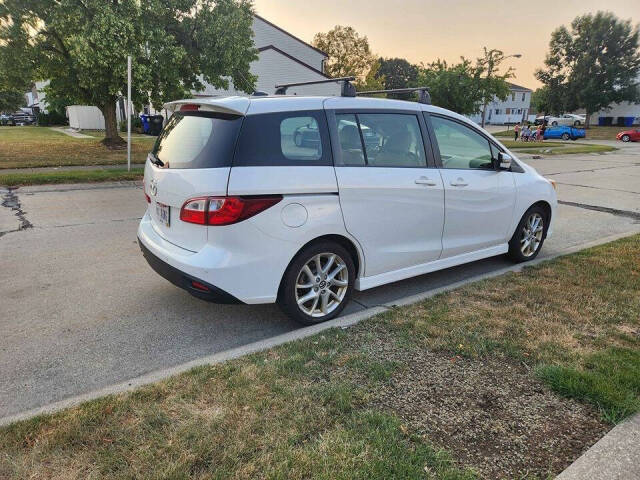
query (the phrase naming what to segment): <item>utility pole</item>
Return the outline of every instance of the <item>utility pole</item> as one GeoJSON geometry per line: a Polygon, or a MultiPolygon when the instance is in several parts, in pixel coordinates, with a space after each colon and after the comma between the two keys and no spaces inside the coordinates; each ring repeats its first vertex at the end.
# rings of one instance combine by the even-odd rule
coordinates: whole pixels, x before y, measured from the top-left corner
{"type": "Polygon", "coordinates": [[[131,104],[131,58],[130,54],[127,58],[127,119],[127,167],[129,172],[131,169],[131,109],[132,111],[131,104]]]}

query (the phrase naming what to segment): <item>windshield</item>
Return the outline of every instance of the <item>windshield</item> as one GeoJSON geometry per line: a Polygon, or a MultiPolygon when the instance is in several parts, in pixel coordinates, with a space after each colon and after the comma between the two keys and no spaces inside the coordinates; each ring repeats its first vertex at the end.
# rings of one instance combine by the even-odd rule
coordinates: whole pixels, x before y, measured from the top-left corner
{"type": "Polygon", "coordinates": [[[231,166],[236,141],[243,117],[234,115],[203,112],[179,112],[172,115],[160,134],[151,153],[164,164],[165,168],[177,169],[226,167],[231,166]]]}

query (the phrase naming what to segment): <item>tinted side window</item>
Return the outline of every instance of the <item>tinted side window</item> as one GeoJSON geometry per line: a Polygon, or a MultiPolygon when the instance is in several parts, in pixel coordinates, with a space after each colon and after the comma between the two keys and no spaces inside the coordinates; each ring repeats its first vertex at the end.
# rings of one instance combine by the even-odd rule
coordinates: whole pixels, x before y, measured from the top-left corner
{"type": "Polygon", "coordinates": [[[440,117],[435,116],[431,116],[432,123],[440,153],[443,168],[458,169],[492,169],[492,154],[489,141],[485,137],[471,129],[457,122],[440,117]]]}
{"type": "Polygon", "coordinates": [[[325,113],[321,111],[299,111],[297,112],[282,112],[247,116],[244,120],[240,133],[233,163],[234,166],[309,166],[332,165],[325,113]]]}
{"type": "Polygon", "coordinates": [[[358,114],[360,129],[365,147],[367,165],[383,167],[426,167],[426,158],[420,129],[417,116],[409,114],[358,114]]]}
{"type": "Polygon", "coordinates": [[[365,165],[365,159],[357,120],[355,114],[337,114],[336,118],[338,134],[342,158],[342,163],[346,166],[361,166],[365,165]]]}

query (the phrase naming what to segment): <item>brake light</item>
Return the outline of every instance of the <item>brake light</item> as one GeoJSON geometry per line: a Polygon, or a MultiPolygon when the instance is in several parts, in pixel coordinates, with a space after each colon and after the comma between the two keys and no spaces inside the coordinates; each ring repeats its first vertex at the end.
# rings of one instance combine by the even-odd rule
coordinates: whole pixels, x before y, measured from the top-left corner
{"type": "Polygon", "coordinates": [[[185,222],[206,225],[206,212],[208,204],[208,197],[200,197],[187,200],[183,205],[180,212],[180,219],[185,222]]]}
{"type": "Polygon", "coordinates": [[[185,104],[181,106],[180,111],[195,111],[199,110],[200,106],[196,104],[185,104]]]}
{"type": "Polygon", "coordinates": [[[219,226],[234,224],[249,218],[267,209],[281,201],[283,197],[280,195],[269,195],[271,196],[241,197],[200,197],[187,200],[182,207],[180,214],[180,219],[186,222],[204,225],[219,226]]]}

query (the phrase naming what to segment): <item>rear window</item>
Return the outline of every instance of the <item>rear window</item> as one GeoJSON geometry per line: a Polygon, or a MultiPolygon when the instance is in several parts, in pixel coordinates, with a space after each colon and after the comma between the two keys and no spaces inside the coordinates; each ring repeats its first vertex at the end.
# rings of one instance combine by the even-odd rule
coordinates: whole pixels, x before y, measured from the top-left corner
{"type": "Polygon", "coordinates": [[[231,166],[236,141],[242,122],[242,117],[233,115],[200,112],[196,113],[180,112],[172,115],[156,141],[152,153],[165,164],[166,168],[177,169],[226,167],[231,166]]]}
{"type": "Polygon", "coordinates": [[[325,114],[321,111],[294,111],[252,115],[245,118],[239,138],[233,166],[309,166],[332,165],[332,161],[325,114]]]}

